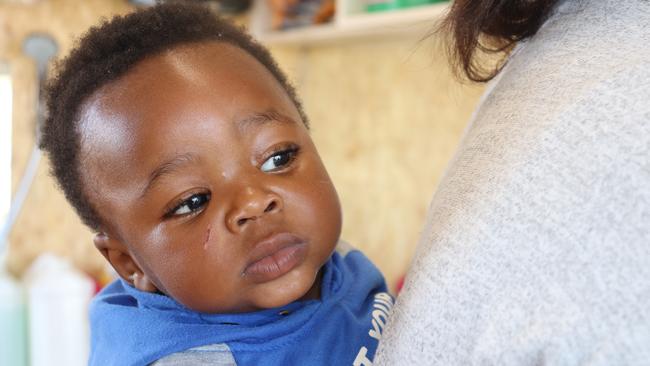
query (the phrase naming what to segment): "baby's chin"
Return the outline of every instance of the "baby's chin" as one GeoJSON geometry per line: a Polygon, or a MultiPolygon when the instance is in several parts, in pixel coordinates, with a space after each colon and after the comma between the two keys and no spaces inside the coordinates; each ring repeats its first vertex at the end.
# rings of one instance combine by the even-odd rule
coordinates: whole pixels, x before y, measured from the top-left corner
{"type": "Polygon", "coordinates": [[[278,278],[261,284],[250,284],[237,290],[229,297],[229,303],[220,302],[216,307],[213,302],[195,303],[167,295],[174,298],[185,307],[196,312],[207,314],[247,313],[282,307],[298,300],[308,300],[320,298],[320,291],[322,279],[322,268],[308,261],[278,278]]]}
{"type": "Polygon", "coordinates": [[[275,280],[264,284],[257,285],[250,294],[250,300],[252,307],[260,310],[281,307],[298,300],[318,298],[320,294],[320,283],[315,282],[320,280],[318,274],[320,270],[301,270],[299,268],[275,280]]]}

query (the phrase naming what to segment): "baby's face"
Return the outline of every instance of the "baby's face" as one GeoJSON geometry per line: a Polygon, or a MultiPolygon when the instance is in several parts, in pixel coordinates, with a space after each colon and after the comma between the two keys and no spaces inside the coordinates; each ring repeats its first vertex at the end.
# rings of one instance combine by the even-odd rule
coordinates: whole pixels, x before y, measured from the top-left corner
{"type": "Polygon", "coordinates": [[[82,171],[87,195],[107,224],[95,243],[121,276],[129,281],[136,274],[135,286],[141,289],[165,293],[191,309],[202,312],[239,312],[281,306],[319,291],[315,285],[319,271],[334,249],[341,231],[341,212],[335,190],[295,106],[277,81],[258,61],[240,49],[224,43],[209,42],[180,47],[164,54],[144,60],[122,78],[95,93],[83,106],[80,121],[82,171]]]}

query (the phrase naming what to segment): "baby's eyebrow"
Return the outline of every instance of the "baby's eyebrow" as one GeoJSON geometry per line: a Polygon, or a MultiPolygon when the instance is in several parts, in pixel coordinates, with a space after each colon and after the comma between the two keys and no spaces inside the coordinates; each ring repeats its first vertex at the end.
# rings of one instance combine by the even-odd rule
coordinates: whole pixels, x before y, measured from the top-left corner
{"type": "Polygon", "coordinates": [[[236,121],[236,124],[240,132],[244,132],[249,129],[255,127],[268,123],[277,122],[293,124],[298,123],[290,117],[286,115],[281,113],[274,109],[270,109],[266,111],[254,113],[236,121]]]}
{"type": "Polygon", "coordinates": [[[141,197],[144,197],[151,188],[164,176],[171,173],[179,168],[180,166],[195,162],[198,158],[194,155],[189,153],[178,155],[166,161],[161,164],[155,169],[150,173],[148,181],[141,194],[141,197]]]}

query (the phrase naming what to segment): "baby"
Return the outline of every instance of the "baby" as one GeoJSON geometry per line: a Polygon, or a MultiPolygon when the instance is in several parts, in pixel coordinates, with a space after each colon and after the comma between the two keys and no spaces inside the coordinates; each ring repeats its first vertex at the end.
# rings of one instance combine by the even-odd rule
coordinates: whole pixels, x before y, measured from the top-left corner
{"type": "Polygon", "coordinates": [[[84,222],[96,232],[93,243],[121,277],[98,294],[91,308],[91,365],[344,365],[370,365],[392,303],[381,274],[359,251],[347,249],[339,242],[341,215],[337,194],[308,133],[307,120],[295,92],[266,49],[236,27],[218,18],[199,5],[164,4],[113,19],[89,30],[69,56],[58,65],[58,73],[46,90],[49,115],[42,129],[41,148],[49,154],[57,182],[84,222]]]}

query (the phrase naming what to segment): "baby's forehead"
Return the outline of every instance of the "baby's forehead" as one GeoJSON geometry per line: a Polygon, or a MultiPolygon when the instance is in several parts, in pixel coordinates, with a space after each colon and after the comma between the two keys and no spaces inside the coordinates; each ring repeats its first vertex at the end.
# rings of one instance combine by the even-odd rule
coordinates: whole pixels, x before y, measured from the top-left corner
{"type": "Polygon", "coordinates": [[[94,130],[91,126],[98,123],[104,128],[111,130],[118,128],[132,131],[134,126],[129,126],[128,122],[145,120],[152,125],[152,120],[165,117],[181,103],[187,106],[195,105],[206,93],[217,99],[231,98],[231,103],[245,103],[245,101],[238,102],[234,97],[243,92],[261,98],[269,99],[278,95],[287,96],[283,88],[266,68],[246,52],[235,46],[222,42],[202,42],[179,46],[147,58],[133,65],[127,73],[97,90],[80,107],[79,129],[83,135],[85,131],[94,130]]]}
{"type": "Polygon", "coordinates": [[[190,142],[183,140],[183,136],[194,133],[196,129],[204,129],[206,134],[214,132],[215,121],[220,121],[217,128],[231,128],[249,125],[256,125],[269,120],[302,122],[298,110],[281,85],[267,69],[255,59],[239,48],[223,43],[212,42],[192,44],[176,48],[141,61],[122,77],[100,88],[85,101],[81,109],[78,127],[80,136],[82,157],[93,160],[99,165],[112,161],[118,168],[121,162],[136,159],[149,159],[150,155],[156,156],[174,146],[190,142]],[[187,130],[187,125],[191,125],[192,130],[187,130]]]}

